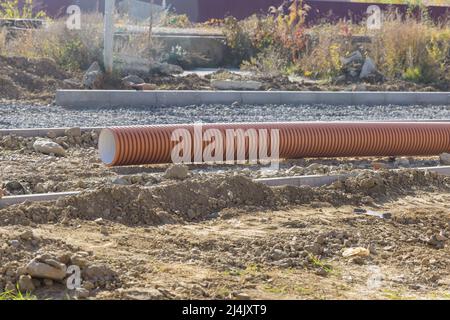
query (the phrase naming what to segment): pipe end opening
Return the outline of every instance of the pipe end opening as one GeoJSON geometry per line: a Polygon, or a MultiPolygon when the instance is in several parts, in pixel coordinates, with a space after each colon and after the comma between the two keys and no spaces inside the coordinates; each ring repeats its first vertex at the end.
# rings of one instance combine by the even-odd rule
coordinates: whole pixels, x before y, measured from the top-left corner
{"type": "Polygon", "coordinates": [[[112,130],[108,129],[103,129],[100,134],[99,139],[98,151],[99,151],[100,158],[102,162],[108,165],[112,165],[115,158],[116,150],[116,144],[115,137],[112,130]]]}

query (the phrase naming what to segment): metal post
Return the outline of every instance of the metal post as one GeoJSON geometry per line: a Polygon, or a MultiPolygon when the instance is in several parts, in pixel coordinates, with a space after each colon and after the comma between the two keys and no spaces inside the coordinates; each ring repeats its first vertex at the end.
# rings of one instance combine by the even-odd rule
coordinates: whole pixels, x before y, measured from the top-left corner
{"type": "Polygon", "coordinates": [[[104,27],[104,64],[106,73],[111,74],[113,70],[113,53],[114,31],[114,14],[115,0],[105,0],[105,4],[104,27]]]}

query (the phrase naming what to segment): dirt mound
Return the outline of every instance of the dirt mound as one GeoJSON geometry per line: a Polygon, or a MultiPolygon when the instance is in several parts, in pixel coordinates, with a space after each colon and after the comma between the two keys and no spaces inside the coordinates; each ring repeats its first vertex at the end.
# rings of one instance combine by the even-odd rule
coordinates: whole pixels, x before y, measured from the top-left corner
{"type": "Polygon", "coordinates": [[[449,178],[430,173],[413,170],[404,170],[396,172],[390,171],[377,173],[367,172],[337,182],[330,186],[318,188],[302,187],[286,187],[270,188],[241,176],[226,177],[222,176],[203,178],[194,178],[181,182],[147,188],[138,186],[108,186],[50,203],[38,203],[24,204],[6,209],[0,211],[0,225],[62,222],[69,223],[71,219],[94,220],[100,218],[120,222],[127,225],[155,225],[175,223],[182,223],[186,221],[199,221],[216,217],[218,213],[227,208],[256,209],[267,209],[280,208],[291,205],[317,202],[335,205],[369,203],[390,199],[413,192],[417,189],[430,191],[437,190],[449,190],[449,178]]]}
{"type": "Polygon", "coordinates": [[[0,249],[0,291],[16,291],[16,283],[22,292],[29,291],[46,294],[55,290],[61,294],[60,298],[64,298],[66,279],[69,275],[65,275],[64,271],[59,279],[53,278],[48,269],[55,271],[52,267],[60,267],[64,269],[72,265],[78,266],[84,279],[83,286],[89,286],[88,291],[97,287],[97,291],[103,289],[107,284],[110,288],[119,283],[116,273],[105,264],[95,258],[91,253],[83,251],[79,248],[61,241],[42,236],[27,228],[4,229],[0,228],[0,238],[2,245],[0,249]],[[42,268],[34,268],[36,263],[45,264],[47,272],[42,273],[42,268]]]}
{"type": "Polygon", "coordinates": [[[75,81],[67,80],[76,77],[58,67],[52,60],[46,59],[29,59],[22,57],[8,57],[0,56],[0,98],[7,99],[13,99],[48,100],[53,98],[56,89],[62,88],[73,89],[78,88],[75,81]]]}

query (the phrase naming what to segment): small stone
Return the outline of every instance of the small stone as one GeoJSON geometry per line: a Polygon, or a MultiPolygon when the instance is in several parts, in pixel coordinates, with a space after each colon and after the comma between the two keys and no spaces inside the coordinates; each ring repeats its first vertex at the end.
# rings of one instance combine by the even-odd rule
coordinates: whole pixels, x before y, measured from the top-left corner
{"type": "Polygon", "coordinates": [[[57,143],[50,140],[44,139],[39,139],[34,142],[33,147],[35,151],[41,153],[50,155],[51,154],[57,155],[60,156],[65,156],[65,152],[64,148],[57,143]]]}
{"type": "Polygon", "coordinates": [[[25,189],[21,183],[17,181],[10,181],[5,184],[5,189],[9,192],[13,194],[23,194],[25,193],[25,189]]]}
{"type": "Polygon", "coordinates": [[[242,293],[236,293],[235,296],[236,299],[239,300],[251,300],[251,298],[248,294],[242,293]]]}
{"type": "Polygon", "coordinates": [[[59,281],[65,278],[67,269],[65,265],[58,263],[59,264],[50,265],[46,263],[40,262],[36,259],[33,259],[26,267],[27,273],[33,277],[47,279],[57,280],[59,281]]]}
{"type": "Polygon", "coordinates": [[[89,297],[90,293],[90,291],[84,288],[76,288],[75,291],[75,296],[80,299],[85,299],[89,297]]]}
{"type": "Polygon", "coordinates": [[[112,184],[119,185],[130,185],[130,182],[127,180],[121,177],[118,177],[112,180],[112,184]]]}
{"type": "Polygon", "coordinates": [[[347,57],[346,58],[342,58],[341,61],[344,66],[348,65],[354,62],[358,63],[364,61],[363,58],[363,57],[360,51],[355,51],[347,57]]]}
{"type": "Polygon", "coordinates": [[[122,83],[124,83],[126,85],[140,84],[144,84],[146,82],[143,79],[138,76],[134,75],[128,75],[122,79],[122,83]]]}
{"type": "Polygon", "coordinates": [[[15,248],[19,247],[20,243],[20,241],[18,240],[11,240],[10,243],[11,246],[15,248]]]}
{"type": "Polygon", "coordinates": [[[373,243],[371,243],[368,247],[368,249],[370,253],[370,254],[377,255],[376,245],[373,243]]]}
{"type": "Polygon", "coordinates": [[[18,236],[23,240],[32,240],[34,237],[34,235],[32,231],[31,230],[27,230],[25,231],[18,236]]]}
{"type": "Polygon", "coordinates": [[[360,247],[355,247],[357,248],[351,248],[344,250],[344,252],[342,254],[343,257],[367,257],[370,255],[370,251],[368,249],[360,247]]]}
{"type": "Polygon", "coordinates": [[[90,291],[94,289],[95,287],[95,286],[92,282],[88,281],[84,281],[82,285],[83,289],[84,287],[85,289],[90,291]]]}
{"type": "Polygon", "coordinates": [[[35,289],[35,285],[33,284],[32,277],[28,275],[21,275],[18,282],[19,290],[22,292],[33,292],[35,289]]]}
{"type": "Polygon", "coordinates": [[[71,137],[81,137],[82,133],[81,130],[82,129],[78,127],[74,127],[65,130],[65,135],[71,137]]]}
{"type": "Polygon", "coordinates": [[[362,67],[360,75],[360,79],[364,79],[367,78],[377,72],[377,68],[376,68],[375,64],[371,58],[367,57],[362,67]]]}
{"type": "Polygon", "coordinates": [[[85,88],[90,89],[98,89],[102,87],[103,82],[103,78],[104,76],[99,64],[96,60],[89,68],[86,72],[83,78],[83,84],[85,88]]]}
{"type": "Polygon", "coordinates": [[[79,266],[77,267],[83,268],[87,266],[88,265],[88,261],[82,255],[76,254],[71,257],[71,264],[74,265],[79,266]]]}

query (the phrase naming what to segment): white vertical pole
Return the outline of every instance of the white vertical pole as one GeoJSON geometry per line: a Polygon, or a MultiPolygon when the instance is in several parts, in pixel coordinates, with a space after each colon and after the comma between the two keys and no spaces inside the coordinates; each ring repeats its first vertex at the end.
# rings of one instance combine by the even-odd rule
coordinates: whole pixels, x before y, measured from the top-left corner
{"type": "Polygon", "coordinates": [[[115,0],[105,0],[105,4],[104,27],[104,61],[105,71],[109,74],[111,74],[113,70],[113,53],[114,31],[114,14],[115,0]]]}

